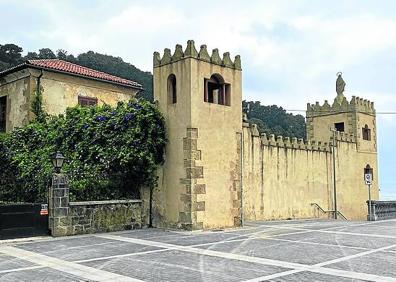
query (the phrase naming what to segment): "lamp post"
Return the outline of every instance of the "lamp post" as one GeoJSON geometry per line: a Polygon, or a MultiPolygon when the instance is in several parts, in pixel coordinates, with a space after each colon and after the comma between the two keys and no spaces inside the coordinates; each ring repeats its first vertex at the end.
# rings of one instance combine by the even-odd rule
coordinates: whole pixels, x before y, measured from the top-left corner
{"type": "Polygon", "coordinates": [[[54,168],[54,170],[56,173],[60,173],[62,167],[65,159],[63,155],[58,151],[53,155],[52,159],[52,163],[54,168]]]}
{"type": "Polygon", "coordinates": [[[335,152],[336,142],[335,137],[336,139],[336,134],[337,130],[332,128],[330,128],[330,132],[331,131],[333,135],[332,146],[332,150],[333,168],[333,185],[334,209],[334,219],[337,219],[337,201],[336,184],[336,175],[335,156],[335,152]]]}

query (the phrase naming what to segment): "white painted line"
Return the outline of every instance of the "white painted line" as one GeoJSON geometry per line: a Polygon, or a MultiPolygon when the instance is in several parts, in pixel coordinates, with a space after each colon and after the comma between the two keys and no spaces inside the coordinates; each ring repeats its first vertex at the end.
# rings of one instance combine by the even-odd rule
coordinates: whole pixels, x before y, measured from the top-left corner
{"type": "Polygon", "coordinates": [[[95,236],[108,239],[128,242],[138,244],[163,248],[171,250],[176,250],[204,255],[224,258],[244,261],[269,265],[282,267],[287,268],[301,268],[306,266],[301,264],[268,259],[249,256],[222,252],[204,249],[199,249],[189,246],[183,246],[166,243],[150,241],[141,239],[137,239],[133,238],[116,236],[108,234],[102,234],[100,235],[95,235],[95,236]]]}
{"type": "Polygon", "coordinates": [[[43,266],[33,266],[29,267],[25,267],[12,269],[2,270],[1,269],[0,274],[15,272],[30,270],[38,269],[43,268],[45,267],[43,266]]]}
{"type": "Polygon", "coordinates": [[[317,267],[325,266],[328,265],[356,258],[379,252],[396,247],[396,244],[376,249],[370,250],[363,252],[347,256],[339,258],[324,262],[316,264],[314,265],[317,267]]]}
{"type": "MultiPolygon", "coordinates": [[[[339,231],[333,231],[327,230],[331,228],[329,228],[316,230],[312,229],[299,228],[291,227],[274,227],[272,228],[279,229],[290,229],[294,230],[307,231],[307,233],[313,232],[324,233],[335,234],[352,235],[356,236],[373,237],[381,238],[396,239],[396,236],[386,235],[379,234],[375,234],[365,233],[366,234],[360,233],[349,232],[339,231]]],[[[290,235],[288,234],[279,234],[278,236],[286,235],[290,235]]]]}
{"type": "Polygon", "coordinates": [[[86,279],[96,281],[142,281],[137,279],[93,268],[75,263],[66,261],[59,259],[50,257],[40,254],[20,249],[10,246],[0,247],[0,252],[21,259],[29,261],[38,265],[51,268],[60,271],[64,272],[86,279]]]}
{"type": "Polygon", "coordinates": [[[344,277],[355,279],[371,280],[378,281],[396,281],[396,278],[381,276],[370,274],[329,268],[322,267],[325,266],[336,263],[352,259],[387,250],[388,249],[396,247],[396,243],[395,245],[388,246],[372,250],[370,250],[356,254],[343,257],[320,263],[311,266],[307,266],[306,270],[297,269],[260,277],[253,279],[245,281],[246,282],[255,282],[264,281],[289,275],[305,271],[315,272],[318,273],[344,277]]]}
{"type": "Polygon", "coordinates": [[[81,263],[97,261],[103,260],[107,260],[111,259],[128,257],[141,255],[148,254],[157,253],[166,251],[170,251],[167,249],[158,249],[160,250],[144,251],[145,252],[130,253],[126,254],[109,256],[103,257],[94,258],[81,260],[73,261],[75,263],[81,263]]]}
{"type": "MultiPolygon", "coordinates": [[[[95,236],[112,240],[116,240],[157,247],[164,248],[171,250],[176,250],[204,255],[249,262],[286,268],[291,269],[286,271],[276,274],[278,278],[293,273],[307,271],[336,276],[348,277],[354,279],[362,279],[378,281],[396,281],[396,278],[380,276],[371,274],[361,273],[350,271],[340,270],[320,267],[323,264],[309,265],[262,258],[243,255],[202,249],[197,249],[190,246],[183,246],[165,243],[132,238],[127,237],[123,237],[107,234],[100,235],[95,235],[95,236]]],[[[378,252],[394,247],[394,245],[385,247],[361,253],[361,256],[378,252]]],[[[251,282],[256,281],[263,281],[268,280],[270,276],[263,276],[247,281],[251,282]]],[[[351,256],[345,257],[345,260],[351,258],[358,257],[359,253],[351,256]]],[[[335,260],[324,262],[330,264],[337,260],[335,260]]],[[[273,273],[270,277],[273,277],[273,273]]]]}

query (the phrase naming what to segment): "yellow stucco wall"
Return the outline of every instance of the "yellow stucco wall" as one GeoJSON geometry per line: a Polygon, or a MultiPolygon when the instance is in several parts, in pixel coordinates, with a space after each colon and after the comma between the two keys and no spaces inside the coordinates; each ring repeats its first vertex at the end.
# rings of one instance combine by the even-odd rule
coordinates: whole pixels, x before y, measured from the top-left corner
{"type": "MultiPolygon", "coordinates": [[[[321,145],[319,149],[312,149],[312,145],[303,144],[296,142],[285,142],[284,139],[280,142],[274,138],[259,137],[251,127],[245,126],[244,131],[243,194],[244,215],[246,220],[270,220],[295,218],[312,218],[325,216],[310,204],[315,202],[325,210],[333,210],[334,206],[333,198],[333,161],[331,149],[328,145],[321,145]]],[[[372,186],[372,198],[379,200],[378,183],[377,154],[372,152],[358,152],[356,142],[344,140],[338,135],[336,154],[336,175],[337,203],[338,209],[348,220],[365,220],[367,215],[367,207],[368,191],[363,179],[364,168],[368,163],[374,170],[374,182],[372,186]]]]}
{"type": "MultiPolygon", "coordinates": [[[[166,162],[159,171],[159,182],[154,194],[154,226],[173,227],[191,229],[207,229],[236,226],[240,224],[240,140],[242,124],[241,101],[242,94],[241,85],[241,70],[231,67],[225,67],[220,64],[215,64],[199,59],[193,56],[175,59],[169,57],[169,62],[158,66],[154,66],[154,97],[165,117],[169,142],[166,148],[166,162]],[[214,74],[220,74],[226,83],[231,84],[231,106],[208,103],[204,101],[204,78],[208,79],[214,74]],[[176,76],[177,103],[173,104],[169,102],[167,82],[170,73],[176,76]]],[[[183,52],[180,48],[175,54],[183,52]]]]}
{"type": "MultiPolygon", "coordinates": [[[[66,108],[76,106],[78,103],[78,96],[96,98],[98,99],[98,105],[107,104],[113,106],[122,101],[127,101],[137,93],[137,90],[107,83],[58,73],[45,71],[41,79],[41,83],[43,98],[43,106],[46,112],[51,115],[55,115],[66,112],[66,108]]],[[[35,84],[35,79],[31,82],[35,84]]]]}
{"type": "Polygon", "coordinates": [[[30,73],[26,70],[22,70],[9,75],[0,79],[0,97],[7,96],[7,105],[6,128],[6,132],[12,131],[14,128],[23,126],[29,121],[30,115],[30,98],[31,92],[30,81],[29,77],[30,73]]]}
{"type": "MultiPolygon", "coordinates": [[[[114,106],[120,101],[126,101],[135,96],[138,90],[99,81],[63,74],[47,71],[43,71],[40,86],[43,97],[43,107],[46,112],[51,115],[56,115],[65,113],[67,107],[72,107],[78,105],[78,96],[97,98],[99,106],[105,103],[114,106]]],[[[31,104],[37,85],[37,78],[40,74],[39,70],[28,68],[7,75],[0,79],[0,96],[7,96],[7,131],[11,131],[16,127],[20,127],[27,124],[34,116],[31,110],[31,104]]]]}

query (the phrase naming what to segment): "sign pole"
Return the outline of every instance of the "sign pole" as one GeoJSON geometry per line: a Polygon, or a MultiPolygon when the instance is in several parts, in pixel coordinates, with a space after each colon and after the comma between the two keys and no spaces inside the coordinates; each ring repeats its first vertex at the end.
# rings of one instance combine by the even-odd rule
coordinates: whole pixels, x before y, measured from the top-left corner
{"type": "Polygon", "coordinates": [[[369,221],[373,220],[372,219],[372,212],[371,197],[371,184],[368,184],[368,188],[369,202],[369,221]]]}

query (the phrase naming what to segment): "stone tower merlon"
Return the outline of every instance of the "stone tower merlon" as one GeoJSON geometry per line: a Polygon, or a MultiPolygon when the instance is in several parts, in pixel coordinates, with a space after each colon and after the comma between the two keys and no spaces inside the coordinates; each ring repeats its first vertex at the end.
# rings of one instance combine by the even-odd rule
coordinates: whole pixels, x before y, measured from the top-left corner
{"type": "Polygon", "coordinates": [[[195,45],[193,40],[187,40],[187,46],[184,52],[181,45],[177,44],[174,52],[172,56],[171,51],[169,48],[164,49],[164,52],[162,59],[159,52],[154,52],[153,57],[153,64],[154,68],[162,66],[176,62],[183,59],[190,58],[194,58],[202,61],[209,62],[213,64],[237,70],[241,70],[241,60],[239,55],[235,56],[234,62],[230,57],[230,53],[226,51],[223,55],[223,58],[220,57],[218,49],[212,49],[212,55],[209,55],[206,45],[201,45],[199,53],[196,49],[195,45]]]}
{"type": "Polygon", "coordinates": [[[365,99],[353,96],[350,102],[345,98],[339,103],[335,100],[331,106],[326,99],[323,105],[321,105],[317,102],[314,104],[307,103],[307,108],[306,115],[307,113],[307,118],[310,117],[326,115],[344,112],[357,112],[364,113],[372,115],[376,115],[375,114],[374,102],[371,102],[365,99]]]}

